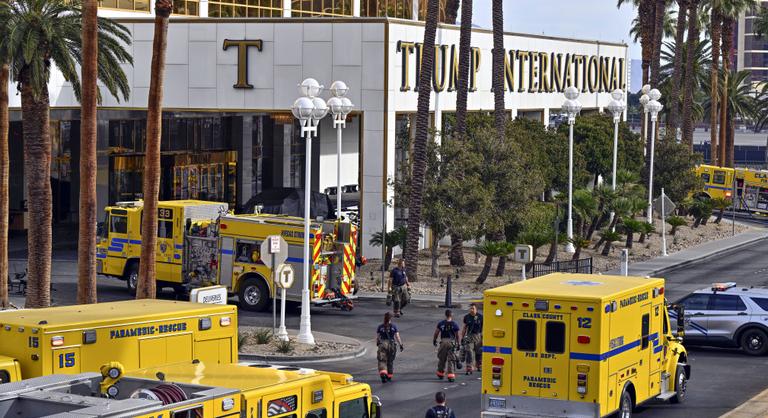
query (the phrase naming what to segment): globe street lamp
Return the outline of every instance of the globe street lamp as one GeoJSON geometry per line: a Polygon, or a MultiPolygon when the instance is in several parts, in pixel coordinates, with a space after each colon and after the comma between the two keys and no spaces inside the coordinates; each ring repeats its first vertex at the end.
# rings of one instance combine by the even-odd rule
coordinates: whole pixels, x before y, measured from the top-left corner
{"type": "Polygon", "coordinates": [[[342,199],[341,166],[342,144],[342,130],[346,125],[346,118],[352,109],[352,103],[348,98],[344,97],[349,90],[346,84],[342,81],[334,81],[329,89],[333,96],[327,102],[328,107],[334,118],[334,127],[337,128],[337,188],[336,192],[337,198],[337,203],[336,207],[337,219],[341,220],[342,199]]]}
{"type": "Polygon", "coordinates": [[[575,119],[582,107],[581,103],[577,100],[579,96],[579,90],[573,86],[569,86],[564,93],[566,100],[562,106],[562,110],[567,114],[569,127],[569,169],[568,192],[568,207],[567,234],[568,242],[565,249],[569,253],[575,253],[575,249],[572,242],[573,238],[572,200],[573,184],[573,132],[575,119]]]}
{"type": "Polygon", "coordinates": [[[314,345],[315,343],[311,330],[310,308],[309,304],[310,252],[309,244],[310,238],[310,212],[311,162],[311,137],[317,135],[317,128],[321,119],[327,115],[328,108],[324,100],[318,97],[323,88],[315,79],[308,78],[298,85],[299,92],[303,95],[295,101],[291,109],[293,114],[300,122],[301,134],[306,140],[305,161],[304,214],[304,234],[302,296],[301,308],[300,329],[296,340],[300,343],[314,345]]]}
{"type": "Polygon", "coordinates": [[[647,222],[652,223],[653,219],[652,214],[653,181],[654,161],[654,152],[656,125],[658,114],[663,110],[663,105],[657,101],[661,98],[661,93],[656,89],[652,89],[648,94],[651,100],[648,103],[646,107],[651,119],[650,157],[649,158],[649,176],[648,197],[647,218],[647,222]]]}
{"type": "Polygon", "coordinates": [[[642,129],[643,151],[644,156],[648,155],[647,154],[647,126],[648,110],[647,106],[650,100],[649,94],[644,94],[640,97],[639,101],[643,109],[643,125],[642,129]]]}

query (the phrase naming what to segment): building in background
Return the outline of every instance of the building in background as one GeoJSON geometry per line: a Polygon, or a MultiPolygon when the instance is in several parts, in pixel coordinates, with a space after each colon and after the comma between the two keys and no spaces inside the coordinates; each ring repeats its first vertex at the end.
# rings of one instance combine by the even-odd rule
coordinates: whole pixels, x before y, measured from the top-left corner
{"type": "MultiPolygon", "coordinates": [[[[729,58],[735,63],[738,70],[749,70],[751,73],[751,81],[754,83],[760,83],[768,81],[768,36],[759,37],[754,33],[753,24],[759,9],[740,15],[737,27],[734,34],[736,49],[735,56],[729,58]]],[[[764,0],[760,2],[762,7],[768,7],[768,1],[764,0]]]]}
{"type": "MultiPolygon", "coordinates": [[[[388,181],[395,178],[407,152],[399,138],[413,135],[418,93],[417,86],[424,27],[416,18],[427,2],[403,0],[203,1],[177,0],[168,33],[161,153],[161,199],[206,199],[226,202],[240,210],[254,195],[270,189],[304,187],[305,144],[289,108],[298,96],[296,85],[311,76],[327,86],[338,78],[350,85],[349,97],[356,106],[343,133],[342,182],[349,197],[357,195],[363,255],[374,257],[381,251],[368,245],[371,235],[381,230],[384,220],[389,230],[407,217],[388,181]],[[215,18],[185,17],[181,14],[215,18]]],[[[600,111],[609,102],[612,89],[627,89],[629,80],[628,47],[620,43],[509,33],[504,36],[507,61],[505,103],[511,117],[526,117],[547,124],[560,113],[565,87],[578,86],[585,111],[600,111]]],[[[150,0],[102,1],[100,14],[113,16],[130,30],[133,40],[129,49],[135,65],[125,67],[131,90],[130,100],[118,101],[102,89],[103,101],[98,114],[97,175],[98,207],[141,198],[145,140],[146,112],[153,31],[150,0]]],[[[54,70],[49,86],[53,151],[51,180],[54,194],[55,222],[76,222],[78,209],[79,107],[71,86],[54,70]]],[[[431,107],[434,128],[443,128],[443,115],[455,112],[459,27],[447,24],[438,27],[431,107]]],[[[487,111],[494,109],[491,78],[492,32],[475,28],[472,39],[472,59],[468,110],[487,111]]],[[[320,192],[336,186],[336,138],[330,117],[322,122],[312,150],[312,190],[320,192]]],[[[15,217],[25,219],[25,203],[20,96],[11,94],[11,209],[15,217]]]]}

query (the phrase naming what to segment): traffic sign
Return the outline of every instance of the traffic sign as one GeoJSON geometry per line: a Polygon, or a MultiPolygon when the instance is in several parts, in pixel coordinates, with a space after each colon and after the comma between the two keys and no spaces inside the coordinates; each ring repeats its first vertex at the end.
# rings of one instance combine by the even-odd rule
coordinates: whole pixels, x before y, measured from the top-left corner
{"type": "Polygon", "coordinates": [[[281,264],[277,270],[277,274],[278,278],[277,281],[278,286],[284,289],[291,287],[294,281],[294,272],[292,266],[289,264],[281,264]]]}
{"type": "Polygon", "coordinates": [[[528,245],[516,245],[514,253],[514,261],[521,263],[528,263],[532,262],[532,258],[533,250],[532,246],[528,245]]]}
{"type": "Polygon", "coordinates": [[[262,243],[260,247],[261,261],[270,268],[273,268],[285,262],[288,257],[288,247],[287,243],[283,237],[278,235],[269,235],[262,243]]]}
{"type": "Polygon", "coordinates": [[[663,216],[666,217],[670,215],[675,211],[676,207],[675,203],[665,195],[662,195],[661,197],[654,199],[652,205],[653,211],[657,213],[661,218],[662,212],[662,198],[664,201],[663,205],[664,211],[663,216]]]}

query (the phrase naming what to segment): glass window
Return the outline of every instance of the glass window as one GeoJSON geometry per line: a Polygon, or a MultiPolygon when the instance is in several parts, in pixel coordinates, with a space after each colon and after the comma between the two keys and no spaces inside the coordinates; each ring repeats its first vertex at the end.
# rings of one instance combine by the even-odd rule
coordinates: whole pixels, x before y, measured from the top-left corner
{"type": "Polygon", "coordinates": [[[517,349],[520,351],[535,351],[536,347],[536,322],[532,320],[518,320],[517,327],[517,349]]]}
{"type": "Polygon", "coordinates": [[[646,349],[649,345],[650,321],[650,314],[644,314],[641,319],[641,327],[642,349],[646,349]]]}
{"type": "Polygon", "coordinates": [[[361,17],[389,17],[405,19],[411,19],[412,15],[413,5],[412,0],[361,0],[361,17]]]}
{"type": "Polygon", "coordinates": [[[305,418],[327,418],[327,412],[325,408],[321,408],[323,409],[319,409],[311,411],[306,414],[305,418]]]}
{"type": "Polygon", "coordinates": [[[739,296],[733,295],[729,295],[717,294],[712,296],[712,304],[710,308],[711,310],[722,311],[742,311],[746,310],[746,306],[739,296]]]}
{"type": "Polygon", "coordinates": [[[701,176],[702,181],[705,183],[709,183],[710,181],[710,174],[708,173],[702,173],[701,176]]]}
{"type": "Polygon", "coordinates": [[[566,335],[565,328],[565,323],[559,322],[548,321],[546,325],[545,344],[545,349],[547,353],[561,354],[565,352],[566,335]]]}
{"type": "Polygon", "coordinates": [[[708,309],[710,295],[706,294],[693,294],[683,299],[678,303],[684,306],[686,310],[704,310],[708,309]]]}
{"type": "Polygon", "coordinates": [[[123,234],[127,233],[127,216],[120,216],[110,215],[110,232],[114,233],[123,234]]]}
{"type": "Polygon", "coordinates": [[[759,307],[765,311],[768,311],[768,298],[751,298],[752,301],[756,303],[759,307]]]}
{"type": "Polygon", "coordinates": [[[367,397],[363,397],[355,399],[349,401],[341,402],[339,406],[339,418],[368,418],[368,412],[367,397]]]}
{"type": "Polygon", "coordinates": [[[724,171],[719,171],[719,170],[714,172],[713,180],[714,184],[719,184],[724,185],[725,183],[726,176],[724,171]]]}
{"type": "Polygon", "coordinates": [[[209,17],[282,17],[282,0],[214,0],[209,2],[209,17]]]}
{"type": "Polygon", "coordinates": [[[6,383],[10,382],[10,375],[8,371],[4,370],[0,370],[0,384],[6,383]]]}
{"type": "Polygon", "coordinates": [[[178,418],[199,417],[203,417],[203,406],[199,406],[192,409],[185,409],[181,411],[176,411],[172,413],[172,418],[178,418]]]}
{"type": "Polygon", "coordinates": [[[663,320],[662,318],[663,324],[663,333],[664,335],[668,334],[669,330],[669,324],[668,315],[663,315],[663,320]]]}
{"type": "Polygon", "coordinates": [[[259,263],[261,259],[260,250],[260,243],[250,242],[238,242],[237,244],[236,261],[243,263],[259,263]]]}
{"type": "Polygon", "coordinates": [[[158,223],[158,230],[157,234],[158,238],[173,238],[173,221],[160,220],[158,223]]]}

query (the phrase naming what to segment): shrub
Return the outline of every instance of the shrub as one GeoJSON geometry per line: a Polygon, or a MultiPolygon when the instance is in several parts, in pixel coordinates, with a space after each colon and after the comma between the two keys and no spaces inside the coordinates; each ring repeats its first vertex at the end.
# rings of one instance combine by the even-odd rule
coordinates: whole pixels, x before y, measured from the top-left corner
{"type": "Polygon", "coordinates": [[[271,330],[267,329],[257,329],[253,334],[256,344],[262,345],[267,344],[271,341],[273,335],[271,330]]]}
{"type": "Polygon", "coordinates": [[[293,352],[294,350],[294,345],[293,341],[290,340],[286,341],[279,340],[276,344],[276,350],[278,353],[285,354],[289,354],[293,352]]]}

